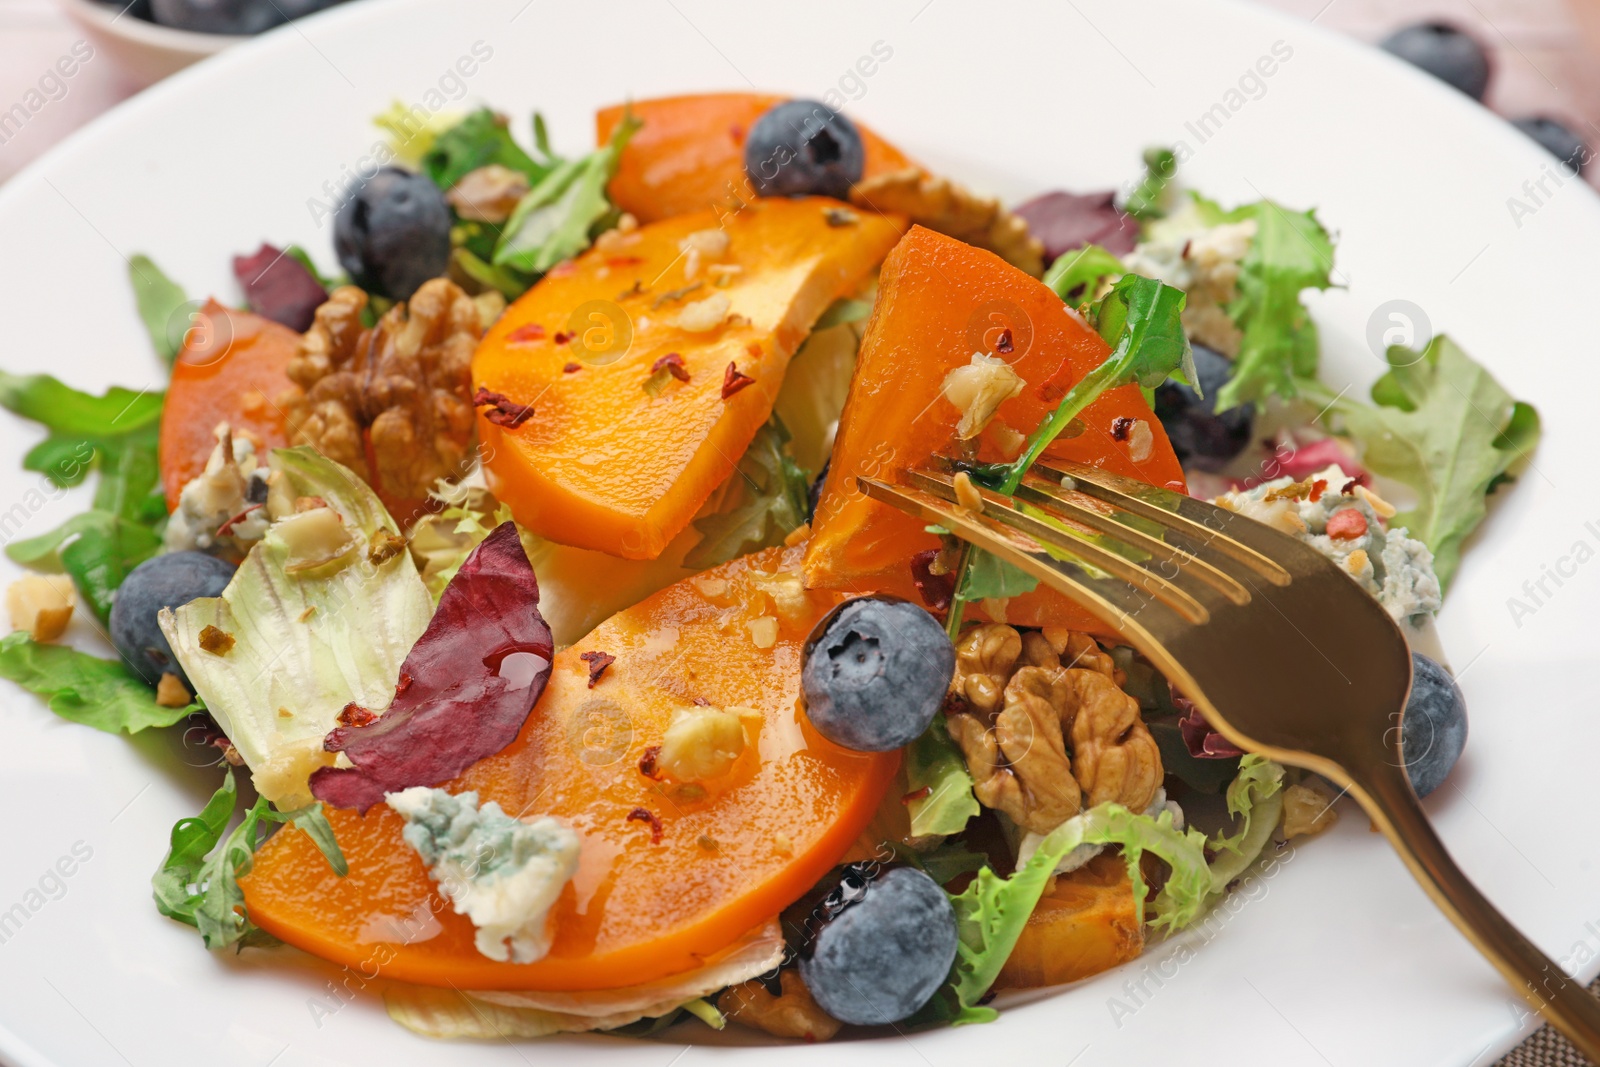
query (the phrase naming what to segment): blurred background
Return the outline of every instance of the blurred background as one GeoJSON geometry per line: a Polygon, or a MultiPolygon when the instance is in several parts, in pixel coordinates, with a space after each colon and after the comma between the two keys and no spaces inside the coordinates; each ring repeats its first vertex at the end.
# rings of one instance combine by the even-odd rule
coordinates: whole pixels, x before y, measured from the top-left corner
{"type": "MultiPolygon", "coordinates": [[[[292,16],[330,6],[340,0],[136,0],[128,5],[90,0],[0,0],[0,183],[101,112],[167,74],[241,38],[223,35],[257,32],[292,16]]],[[[1441,75],[1509,120],[1519,120],[1559,156],[1582,166],[1600,141],[1600,0],[1260,0],[1269,6],[1373,44],[1388,41],[1390,49],[1441,75]]],[[[1591,185],[1600,177],[1600,166],[1582,167],[1591,185]]]]}

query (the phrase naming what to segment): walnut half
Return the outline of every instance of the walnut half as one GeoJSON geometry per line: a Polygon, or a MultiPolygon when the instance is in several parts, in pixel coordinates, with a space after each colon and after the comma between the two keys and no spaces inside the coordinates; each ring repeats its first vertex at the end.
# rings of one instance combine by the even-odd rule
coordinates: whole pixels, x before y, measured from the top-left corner
{"type": "Polygon", "coordinates": [[[978,196],[962,186],[914,166],[864,180],[853,187],[850,198],[858,207],[907,215],[910,221],[980,248],[994,252],[1009,263],[1036,277],[1043,273],[1043,245],[1031,235],[1024,220],[1002,208],[997,199],[978,196]]]}
{"type": "Polygon", "coordinates": [[[368,330],[360,322],[368,296],[355,286],[337,288],[320,308],[286,371],[298,388],[283,398],[292,444],[309,444],[396,499],[422,499],[437,479],[460,474],[476,427],[470,391],[470,361],[483,327],[474,300],[446,278],[426,281],[407,302],[397,303],[368,330]],[[373,462],[367,462],[369,440],[373,462]]]}

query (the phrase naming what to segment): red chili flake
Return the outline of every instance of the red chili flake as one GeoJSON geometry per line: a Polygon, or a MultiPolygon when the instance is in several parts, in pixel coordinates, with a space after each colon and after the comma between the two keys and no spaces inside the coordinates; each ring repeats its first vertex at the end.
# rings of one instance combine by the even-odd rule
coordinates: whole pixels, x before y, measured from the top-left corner
{"type": "Polygon", "coordinates": [[[574,362],[569,362],[564,365],[563,369],[563,373],[570,374],[578,372],[581,368],[581,364],[574,362]]]}
{"type": "Polygon", "coordinates": [[[576,272],[578,268],[575,262],[569,259],[562,262],[553,267],[547,272],[547,276],[560,277],[570,276],[576,272]]]}
{"type": "Polygon", "coordinates": [[[1075,369],[1070,360],[1064,358],[1054,372],[1042,382],[1037,391],[1038,397],[1047,402],[1054,402],[1064,396],[1075,381],[1075,369]]]}
{"type": "Polygon", "coordinates": [[[397,696],[407,691],[413,683],[413,679],[410,674],[402,672],[399,677],[395,690],[397,696]]]}
{"type": "Polygon", "coordinates": [[[1339,494],[1343,496],[1348,496],[1353,494],[1355,488],[1362,483],[1359,478],[1350,478],[1342,487],[1339,494]]]}
{"type": "Polygon", "coordinates": [[[594,688],[608,667],[615,662],[615,657],[602,651],[581,652],[579,658],[587,664],[589,673],[588,688],[594,688]]]}
{"type": "Polygon", "coordinates": [[[1113,420],[1111,428],[1111,436],[1119,442],[1128,440],[1135,420],[1128,417],[1118,417],[1113,420]]]}
{"type": "Polygon", "coordinates": [[[682,382],[690,381],[690,376],[684,365],[682,357],[679,353],[673,352],[661,357],[652,364],[651,369],[652,374],[665,369],[673,377],[682,382]]]}
{"type": "Polygon", "coordinates": [[[1317,502],[1326,490],[1328,486],[1326,479],[1317,479],[1312,483],[1309,495],[1309,501],[1313,503],[1317,502]]]}
{"type": "Polygon", "coordinates": [[[657,770],[656,762],[660,754],[661,746],[652,744],[645,749],[638,763],[638,769],[642,775],[653,780],[661,780],[657,770]]]}
{"type": "Polygon", "coordinates": [[[576,335],[572,332],[564,331],[558,331],[553,338],[553,342],[558,345],[565,345],[572,341],[576,335]]]}
{"type": "Polygon", "coordinates": [[[926,798],[931,792],[931,787],[926,785],[915,790],[909,791],[902,796],[901,802],[908,805],[915,801],[926,798]]]}
{"type": "Polygon", "coordinates": [[[730,362],[726,368],[724,380],[721,390],[721,398],[726,400],[741,390],[754,383],[755,379],[738,371],[736,363],[730,362]]]}
{"type": "Polygon", "coordinates": [[[618,256],[608,257],[605,262],[608,267],[623,267],[637,265],[644,262],[643,258],[638,256],[627,255],[625,256],[618,256]]]}
{"type": "Polygon", "coordinates": [[[709,706],[709,701],[705,698],[697,696],[693,698],[692,703],[696,706],[709,706]]]}
{"type": "Polygon", "coordinates": [[[931,566],[940,550],[931,549],[915,554],[910,561],[912,580],[926,606],[935,611],[946,611],[951,603],[954,591],[954,576],[950,574],[936,575],[932,573],[931,566]]]}
{"type": "Polygon", "coordinates": [[[659,818],[647,809],[642,807],[636,807],[630,811],[626,817],[626,821],[638,821],[647,823],[650,827],[651,839],[651,844],[659,844],[662,836],[662,824],[659,818]]]}
{"type": "Polygon", "coordinates": [[[1367,520],[1360,512],[1353,508],[1345,508],[1335,512],[1328,520],[1325,532],[1333,540],[1354,540],[1366,534],[1368,530],[1367,520]]]}
{"type": "Polygon", "coordinates": [[[263,504],[252,504],[236,515],[230,518],[217,529],[216,537],[223,537],[230,536],[235,525],[242,521],[254,511],[264,506],[263,504]]]}
{"type": "Polygon", "coordinates": [[[474,396],[473,401],[475,407],[488,408],[484,413],[487,420],[496,425],[510,429],[516,429],[535,412],[532,404],[523,405],[517,403],[504,394],[479,387],[474,396]]]}
{"type": "Polygon", "coordinates": [[[728,131],[731,138],[736,145],[742,145],[744,141],[746,134],[744,126],[740,124],[731,124],[728,131]]]}
{"type": "Polygon", "coordinates": [[[367,726],[378,720],[379,716],[371,711],[353,702],[346,704],[340,712],[337,719],[340,725],[348,727],[360,727],[367,726]]]}
{"type": "Polygon", "coordinates": [[[513,330],[507,337],[507,343],[515,345],[528,344],[545,339],[546,331],[542,325],[535,323],[528,323],[513,330]]]}
{"type": "Polygon", "coordinates": [[[1009,328],[1003,328],[1000,332],[996,340],[995,350],[997,354],[1010,354],[1014,349],[1012,333],[1009,328]]]}

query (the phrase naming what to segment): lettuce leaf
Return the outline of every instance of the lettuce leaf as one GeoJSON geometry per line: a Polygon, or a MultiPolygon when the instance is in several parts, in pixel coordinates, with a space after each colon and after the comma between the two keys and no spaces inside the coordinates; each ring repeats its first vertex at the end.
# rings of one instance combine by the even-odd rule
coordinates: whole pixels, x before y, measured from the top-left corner
{"type": "Polygon", "coordinates": [[[248,874],[268,823],[288,824],[310,835],[336,875],[344,877],[349,868],[320,804],[285,812],[274,811],[260,797],[218,850],[235,808],[237,789],[231,766],[221,784],[198,816],[180,819],[171,830],[169,850],[152,878],[153,895],[160,913],[198,928],[208,948],[214,949],[266,939],[248,919],[239,878],[248,874]]]}
{"type": "Polygon", "coordinates": [[[1314,381],[1302,385],[1309,396],[1328,407],[1325,419],[1363,445],[1362,463],[1371,471],[1407,484],[1418,496],[1416,505],[1390,519],[1390,527],[1403,527],[1430,547],[1441,586],[1447,588],[1459,565],[1462,544],[1487,514],[1487,495],[1511,470],[1525,462],[1537,446],[1542,430],[1536,409],[1514,398],[1483,368],[1446,336],[1435,337],[1421,354],[1398,345],[1388,350],[1389,371],[1372,386],[1373,405],[1339,394],[1314,381]]]}
{"type": "Polygon", "coordinates": [[[1174,153],[1170,148],[1158,147],[1147,148],[1142,156],[1146,171],[1144,179],[1131,192],[1123,206],[1125,212],[1142,221],[1162,217],[1165,213],[1164,203],[1169,184],[1176,175],[1177,161],[1174,153]]]}
{"type": "Polygon", "coordinates": [[[1120,258],[1099,245],[1090,244],[1058,256],[1044,276],[1043,282],[1065,301],[1076,306],[1084,304],[1093,298],[1101,283],[1107,276],[1124,274],[1125,268],[1120,258]]]}
{"type": "Polygon", "coordinates": [[[1282,790],[1283,768],[1260,754],[1252,753],[1241,758],[1238,774],[1228,788],[1226,798],[1228,812],[1238,820],[1239,828],[1234,835],[1219,835],[1209,843],[1215,856],[1211,864],[1212,892],[1219,894],[1258,857],[1280,820],[1283,805],[1282,790]]]}
{"type": "Polygon", "coordinates": [[[707,569],[761,548],[781,543],[788,534],[806,521],[809,480],[807,473],[794,462],[787,448],[791,435],[776,415],[760,428],[727,482],[725,493],[714,510],[695,520],[694,527],[703,537],[686,555],[682,565],[695,569],[707,569]]]}
{"type": "Polygon", "coordinates": [[[128,261],[129,279],[134,291],[137,309],[156,352],[167,364],[171,365],[182,345],[188,322],[175,321],[176,314],[189,302],[184,290],[165,275],[147,255],[135,254],[128,261]]]}
{"type": "Polygon", "coordinates": [[[273,527],[247,557],[219,598],[202,598],[160,614],[161,627],[201,698],[253,773],[260,794],[281,807],[300,807],[312,802],[306,779],[315,768],[334,762],[322,744],[347,702],[378,712],[390,705],[403,660],[429,623],[433,604],[409,553],[402,552],[375,565],[367,559],[366,545],[380,532],[398,535],[398,527],[368,486],[347,469],[306,447],[275,450],[269,462],[289,480],[295,496],[319,496],[337,511],[360,542],[348,563],[332,572],[288,573],[289,548],[273,527]],[[234,637],[234,646],[222,656],[201,649],[200,633],[211,625],[234,637]]]}
{"type": "Polygon", "coordinates": [[[154,691],[120,661],[102,659],[66,646],[34,642],[25,631],[16,631],[0,639],[0,675],[32,692],[47,697],[50,709],[60,717],[107,732],[136,733],[146,728],[170,726],[199,709],[196,705],[171,709],[156,704],[154,691]]]}
{"type": "Polygon", "coordinates": [[[944,716],[937,714],[923,735],[907,748],[905,756],[909,791],[914,794],[926,788],[927,794],[909,802],[910,832],[915,837],[959,834],[980,809],[973,792],[974,783],[961,752],[949,735],[944,716]]]}
{"type": "Polygon", "coordinates": [[[1296,396],[1296,378],[1314,378],[1319,360],[1319,342],[1316,325],[1299,299],[1305,289],[1327,289],[1332,285],[1333,251],[1331,238],[1312,212],[1290,212],[1269,199],[1238,208],[1225,216],[1226,221],[1255,220],[1258,232],[1240,266],[1237,297],[1225,309],[1242,334],[1232,376],[1217,396],[1215,409],[1221,411],[1271,395],[1296,396]]]}
{"type": "MultiPolygon", "coordinates": [[[[479,108],[434,137],[420,157],[423,171],[441,189],[448,190],[467,174],[482,167],[497,164],[522,173],[536,186],[560,161],[549,155],[546,144],[539,145],[545,158],[537,161],[518,145],[510,133],[506,119],[488,108],[479,108]]],[[[387,129],[395,129],[401,118],[385,115],[376,120],[387,129]]],[[[542,130],[542,119],[535,114],[535,130],[542,130]]]]}
{"type": "Polygon", "coordinates": [[[492,264],[538,274],[579,253],[589,245],[592,229],[614,211],[606,195],[606,185],[614,174],[621,151],[641,123],[630,114],[618,124],[607,144],[580,160],[560,162],[539,179],[517,205],[503,229],[492,258],[492,264]]]}

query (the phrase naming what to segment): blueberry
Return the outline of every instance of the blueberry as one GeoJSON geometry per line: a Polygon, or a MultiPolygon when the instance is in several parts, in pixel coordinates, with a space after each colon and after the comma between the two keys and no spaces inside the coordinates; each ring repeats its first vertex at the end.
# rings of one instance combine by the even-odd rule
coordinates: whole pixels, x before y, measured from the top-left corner
{"type": "Polygon", "coordinates": [[[1425,22],[1402,28],[1382,40],[1379,47],[1434,76],[1476,100],[1482,101],[1489,80],[1490,69],[1488,56],[1476,39],[1450,24],[1439,22],[1425,22]]]}
{"type": "Polygon", "coordinates": [[[444,274],[450,261],[451,212],[442,192],[425,176],[387,166],[349,192],[335,219],[335,249],[342,267],[359,287],[394,300],[408,299],[424,282],[444,274]]]}
{"type": "Polygon", "coordinates": [[[848,601],[823,621],[821,633],[807,642],[801,681],[808,718],[821,735],[840,745],[856,751],[888,751],[900,748],[921,736],[939,710],[954,671],[954,648],[937,620],[916,605],[899,599],[864,597],[848,601]]]}
{"type": "Polygon", "coordinates": [[[1162,423],[1178,458],[1185,465],[1204,470],[1219,470],[1244,449],[1251,439],[1254,409],[1252,404],[1239,405],[1216,414],[1214,406],[1218,393],[1232,376],[1232,362],[1211,348],[1196,344],[1192,348],[1203,399],[1191,387],[1169,380],[1156,388],[1153,410],[1162,423]]]}
{"type": "Polygon", "coordinates": [[[184,551],[155,556],[130,572],[117,590],[110,615],[110,631],[113,642],[126,663],[153,686],[163,673],[176,673],[187,687],[188,681],[159,626],[156,618],[161,607],[176,608],[197,598],[219,596],[234,574],[234,565],[199,551],[184,551]]]}
{"type": "Polygon", "coordinates": [[[760,196],[788,196],[819,195],[844,200],[864,171],[864,151],[861,137],[849,119],[818,101],[795,100],[776,105],[763,114],[749,131],[745,146],[745,169],[754,188],[760,196]]]}
{"type": "Polygon", "coordinates": [[[1464,697],[1452,676],[1434,660],[1414,652],[1412,689],[1402,717],[1402,756],[1413,787],[1419,796],[1427,796],[1442,783],[1461,755],[1467,739],[1468,723],[1464,697]]]}
{"type": "Polygon", "coordinates": [[[1577,135],[1557,120],[1542,116],[1514,119],[1512,125],[1533,139],[1567,166],[1574,174],[1582,175],[1589,155],[1587,145],[1577,135]]]}
{"type": "Polygon", "coordinates": [[[290,19],[302,16],[332,5],[336,0],[150,0],[148,7],[155,22],[174,28],[196,32],[235,35],[256,34],[279,25],[290,19]]]}
{"type": "Polygon", "coordinates": [[[860,1025],[882,1025],[905,1019],[924,1006],[945,981],[955,958],[958,936],[955,915],[947,895],[929,875],[911,867],[894,867],[871,878],[875,865],[861,864],[846,867],[839,886],[818,906],[810,939],[802,949],[799,967],[803,981],[818,1005],[835,1020],[860,1025]]]}

